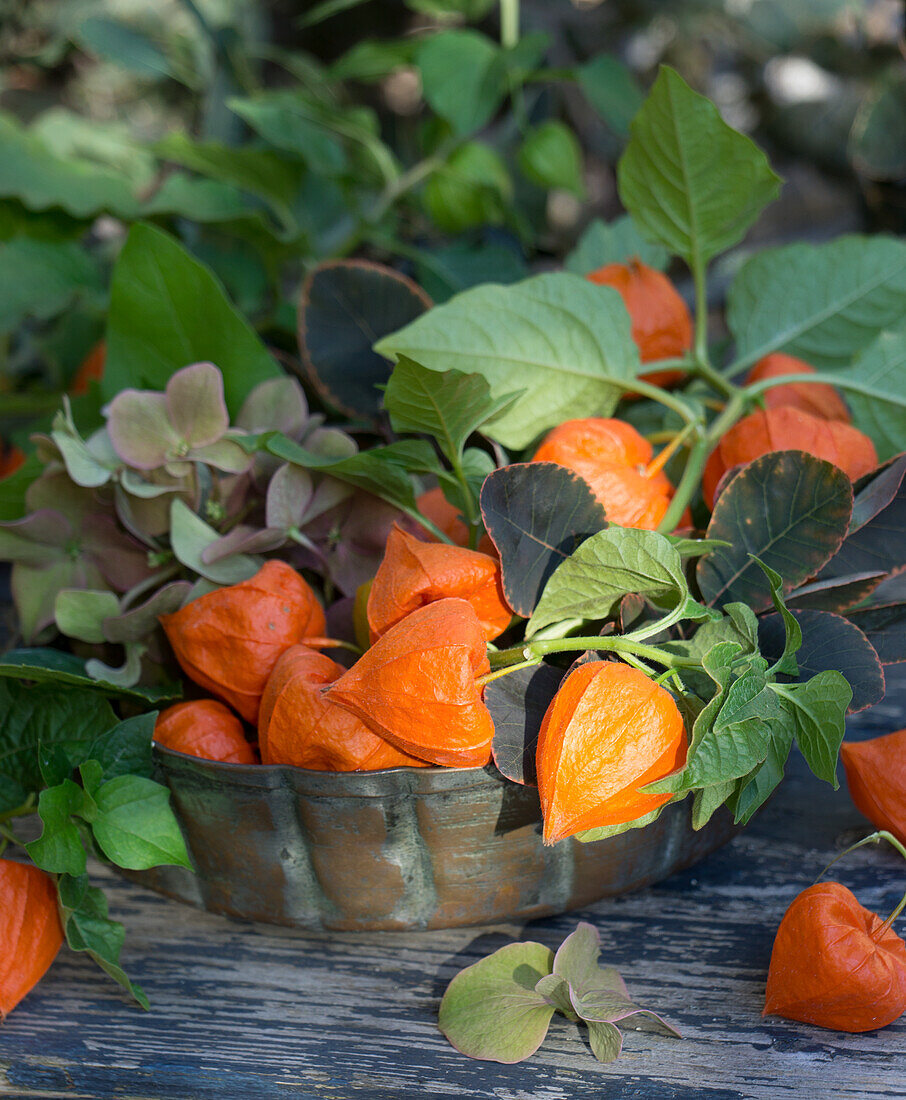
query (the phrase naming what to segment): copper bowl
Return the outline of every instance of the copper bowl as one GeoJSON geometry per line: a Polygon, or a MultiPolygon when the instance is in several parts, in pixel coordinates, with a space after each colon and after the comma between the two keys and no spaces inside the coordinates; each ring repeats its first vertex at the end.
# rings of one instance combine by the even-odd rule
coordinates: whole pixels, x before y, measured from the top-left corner
{"type": "Polygon", "coordinates": [[[537,789],[509,783],[495,768],[404,768],[358,773],[319,772],[284,766],[249,766],[211,762],[155,746],[157,778],[168,786],[197,874],[175,866],[129,873],[130,878],[173,897],[217,913],[303,928],[349,931],[423,929],[524,920],[559,913],[654,883],[696,862],[728,841],[736,829],[724,810],[699,832],[691,830],[690,799],[667,807],[656,823],[587,845],[571,840],[544,847],[537,789]]]}

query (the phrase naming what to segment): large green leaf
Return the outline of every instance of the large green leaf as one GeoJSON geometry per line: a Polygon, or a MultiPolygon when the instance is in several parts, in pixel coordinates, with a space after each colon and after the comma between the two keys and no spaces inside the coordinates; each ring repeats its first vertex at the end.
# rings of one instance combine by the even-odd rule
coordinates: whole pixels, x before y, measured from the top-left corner
{"type": "Polygon", "coordinates": [[[773,685],[773,689],[795,723],[797,743],[813,773],[837,789],[836,765],[845,730],[845,716],[853,694],[851,687],[840,671],[828,670],[819,673],[802,683],[773,685]]]}
{"type": "Polygon", "coordinates": [[[794,587],[816,573],[840,546],[848,528],[852,511],[852,485],[844,473],[834,465],[799,451],[778,451],[761,456],[736,475],[718,499],[707,532],[709,538],[725,540],[729,545],[717,548],[698,562],[697,577],[704,600],[714,606],[737,600],[760,610],[772,603],[769,580],[754,559],[759,558],[782,577],[786,588],[794,587]]]}
{"type": "Polygon", "coordinates": [[[634,76],[624,63],[611,53],[607,52],[595,56],[578,68],[576,74],[580,87],[591,104],[612,130],[620,137],[628,136],[631,120],[644,102],[644,94],[634,76]]]}
{"type": "Polygon", "coordinates": [[[573,417],[611,414],[624,389],[612,381],[631,380],[640,370],[637,348],[631,337],[629,317],[619,294],[609,287],[597,286],[570,273],[542,274],[511,286],[483,286],[467,290],[375,345],[387,358],[405,354],[431,370],[482,374],[489,382],[493,399],[522,390],[524,394],[488,424],[485,432],[509,448],[523,448],[529,445],[542,431],[573,417]]]}
{"type": "Polygon", "coordinates": [[[40,770],[40,751],[53,752],[57,749],[71,759],[75,758],[86,746],[117,723],[108,701],[98,693],[53,686],[27,686],[6,680],[0,680],[0,778],[8,781],[2,785],[5,793],[0,799],[0,811],[16,807],[29,794],[44,786],[40,770]]]}
{"type": "Polygon", "coordinates": [[[632,593],[660,599],[667,597],[672,604],[679,602],[688,591],[680,555],[665,537],[655,532],[612,526],[593,535],[582,543],[565,562],[559,565],[548,581],[526,629],[526,635],[531,636],[546,626],[570,618],[593,620],[607,618],[624,595],[632,593]]]}
{"type": "Polygon", "coordinates": [[[434,111],[452,125],[457,134],[465,136],[483,127],[490,120],[506,93],[505,72],[501,64],[499,47],[482,33],[469,29],[444,31],[427,37],[416,54],[416,63],[420,71],[425,99],[434,111]]]}
{"type": "Polygon", "coordinates": [[[427,212],[438,228],[450,233],[461,233],[476,227],[505,224],[512,203],[513,186],[508,169],[499,154],[487,142],[471,141],[456,148],[432,174],[425,185],[423,199],[427,212]]]}
{"type": "Polygon", "coordinates": [[[840,372],[841,379],[848,379],[860,388],[844,390],[855,426],[868,435],[875,444],[879,459],[883,461],[902,452],[906,443],[906,332],[884,332],[859,354],[851,366],[840,372]]]}
{"type": "Polygon", "coordinates": [[[566,257],[564,264],[566,270],[583,276],[603,266],[614,263],[627,263],[634,259],[658,270],[664,270],[669,260],[669,252],[660,245],[650,243],[643,238],[631,216],[624,215],[607,224],[598,218],[589,224],[576,246],[566,257]]]}
{"type": "Polygon", "coordinates": [[[97,265],[89,252],[76,243],[34,240],[27,237],[19,237],[0,245],[0,331],[6,332],[14,329],[29,316],[42,320],[52,317],[70,304],[77,295],[99,296],[102,285],[97,265]]]}
{"type": "Polygon", "coordinates": [[[261,94],[249,99],[230,99],[228,106],[248,123],[265,141],[276,148],[300,157],[312,171],[328,176],[337,175],[347,169],[348,163],[343,145],[329,129],[322,124],[306,98],[294,91],[277,91],[261,94]]]}
{"type": "Polygon", "coordinates": [[[126,175],[84,159],[57,155],[39,137],[23,127],[9,115],[0,114],[0,197],[17,197],[31,210],[42,210],[52,207],[60,207],[75,217],[84,218],[106,211],[124,218],[132,218],[137,215],[140,205],[133,193],[130,181],[126,175]]]}
{"type": "Polygon", "coordinates": [[[145,32],[120,20],[98,15],[78,20],[76,33],[79,43],[89,52],[113,62],[144,78],[157,80],[167,78],[184,80],[184,75],[181,67],[172,63],[166,52],[145,32]]]}
{"type": "Polygon", "coordinates": [[[524,1060],[537,1050],[544,1038],[555,1010],[534,987],[538,981],[551,972],[554,954],[542,944],[529,941],[508,945],[463,970],[451,981],[441,1001],[438,1023],[441,1030],[454,1047],[470,1057],[510,1064],[524,1060]]]}
{"type": "Polygon", "coordinates": [[[763,208],[778,195],[779,179],[770,168],[766,157],[751,140],[725,124],[714,104],[691,89],[673,69],[663,66],[649,95],[630,126],[631,139],[618,165],[618,183],[621,200],[644,234],[685,259],[695,269],[740,241],[763,208]]]}
{"type": "Polygon", "coordinates": [[[169,235],[147,224],[133,225],[114,270],[107,330],[107,358],[101,389],[108,400],[124,388],[135,387],[162,390],[173,372],[194,362],[211,361],[223,372],[226,403],[232,415],[237,414],[246,396],[259,382],[280,376],[280,369],[245,319],[233,308],[216,278],[169,235]]]}
{"type": "Polygon", "coordinates": [[[500,555],[503,588],[509,605],[517,614],[527,617],[531,615],[547,582],[557,567],[569,557],[586,538],[606,527],[605,511],[586,483],[576,474],[554,463],[533,462],[506,466],[493,472],[487,477],[481,489],[480,502],[484,524],[500,555]]]}
{"type": "Polygon", "coordinates": [[[761,251],[744,265],[732,283],[728,295],[728,323],[734,337],[740,369],[777,350],[784,350],[820,368],[848,367],[855,355],[874,341],[884,329],[895,327],[902,321],[906,299],[906,242],[883,236],[865,237],[851,234],[821,245],[795,244],[761,251]]]}
{"type": "Polygon", "coordinates": [[[54,648],[35,647],[8,651],[0,657],[0,679],[5,678],[30,681],[39,684],[58,684],[93,690],[100,695],[109,695],[132,699],[147,706],[178,699],[182,694],[179,683],[169,683],[160,685],[124,687],[107,681],[92,678],[86,670],[86,660],[54,648]]]}

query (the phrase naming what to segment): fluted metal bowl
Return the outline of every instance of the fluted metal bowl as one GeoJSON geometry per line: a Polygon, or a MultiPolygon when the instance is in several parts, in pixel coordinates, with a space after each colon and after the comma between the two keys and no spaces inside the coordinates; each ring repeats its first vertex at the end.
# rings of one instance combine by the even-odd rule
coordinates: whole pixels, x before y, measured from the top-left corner
{"type": "Polygon", "coordinates": [[[342,773],[313,771],[284,766],[248,766],[211,762],[154,746],[157,778],[168,786],[197,874],[175,866],[130,873],[130,877],[170,896],[217,913],[303,928],[351,931],[425,929],[529,919],[557,913],[646,886],[696,862],[728,841],[735,831],[728,813],[720,812],[701,832],[692,831],[689,800],[668,806],[654,824],[588,845],[571,840],[543,846],[538,790],[510,783],[494,768],[400,768],[376,772],[342,773]]]}

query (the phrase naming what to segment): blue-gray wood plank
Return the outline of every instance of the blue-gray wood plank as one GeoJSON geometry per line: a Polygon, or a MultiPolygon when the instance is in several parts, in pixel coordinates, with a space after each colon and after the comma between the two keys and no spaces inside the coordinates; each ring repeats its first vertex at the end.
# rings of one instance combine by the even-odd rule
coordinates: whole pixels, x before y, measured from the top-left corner
{"type": "MultiPolygon", "coordinates": [[[[461,1098],[504,1100],[773,1100],[892,1100],[906,1096],[906,1018],[880,1032],[850,1036],[760,1015],[773,934],[788,903],[847,842],[869,830],[842,787],[835,793],[796,767],[768,807],[739,837],[702,864],[645,891],[523,927],[501,926],[415,934],[311,934],[232,921],[180,906],[97,868],[110,897],[112,912],[128,926],[124,964],[152,999],[150,1014],[135,1009],[88,959],[64,949],[45,978],[0,1027],[0,1096],[180,1100],[267,1100],[285,1097],[386,1100],[461,1098]],[[436,1028],[437,1005],[445,985],[459,969],[514,938],[534,938],[554,947],[580,918],[600,929],[606,961],[619,967],[636,999],[658,1009],[683,1031],[683,1041],[630,1030],[618,1063],[597,1064],[576,1026],[556,1018],[544,1046],[529,1062],[514,1066],[470,1061],[451,1048],[436,1028]]],[[[906,867],[891,850],[873,848],[855,853],[834,871],[867,906],[886,916],[906,888],[906,867]]],[[[885,703],[851,721],[852,737],[890,731],[906,723],[906,677],[900,672],[885,703]]]]}

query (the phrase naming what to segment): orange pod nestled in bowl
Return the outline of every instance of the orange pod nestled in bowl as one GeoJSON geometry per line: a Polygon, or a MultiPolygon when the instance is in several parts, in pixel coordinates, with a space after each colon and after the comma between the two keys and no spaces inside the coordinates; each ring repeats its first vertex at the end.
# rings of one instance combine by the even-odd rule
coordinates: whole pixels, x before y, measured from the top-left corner
{"type": "Polygon", "coordinates": [[[800,450],[839,466],[853,481],[873,470],[878,464],[877,452],[870,438],[849,424],[820,419],[789,405],[757,411],[741,419],[725,434],[709,457],[704,470],[702,484],[704,499],[709,508],[713,508],[716,491],[723,475],[734,466],[748,463],[769,452],[784,450],[800,450]]]}
{"type": "Polygon", "coordinates": [[[324,611],[307,582],[287,564],[271,559],[249,580],[200,597],[173,614],[161,616],[160,621],[182,669],[194,682],[227,702],[247,721],[256,723],[261,695],[280,653],[305,638],[323,636],[326,628],[324,611]]]}
{"type": "Polygon", "coordinates": [[[259,742],[263,764],[283,764],[323,771],[363,771],[405,766],[425,767],[427,763],[401,752],[371,730],[358,718],[325,694],[325,689],[347,671],[325,655],[304,645],[290,647],[277,661],[262,698],[259,719],[259,742]]]}
{"type": "Polygon", "coordinates": [[[468,601],[475,611],[487,641],[495,639],[509,626],[512,616],[503,594],[498,561],[488,555],[449,544],[423,542],[394,525],[387,542],[384,557],[370,588],[367,604],[367,615],[372,642],[418,608],[445,598],[460,598],[468,601]]]}
{"type": "MultiPolygon", "coordinates": [[[[767,409],[785,406],[796,408],[820,419],[850,422],[849,412],[839,393],[829,384],[802,382],[779,385],[764,392],[762,398],[767,409]]],[[[787,375],[814,373],[814,368],[808,363],[793,356],[778,352],[765,356],[752,368],[746,379],[746,384],[787,375]]]]}
{"type": "Polygon", "coordinates": [[[42,978],[58,953],[64,939],[64,935],[58,911],[56,887],[52,876],[32,865],[0,858],[0,975],[0,1022],[42,978]]]}
{"type": "Polygon", "coordinates": [[[436,764],[459,767],[483,766],[489,762],[494,726],[475,679],[489,671],[484,632],[472,606],[464,600],[448,598],[419,608],[387,631],[364,655],[327,690],[328,697],[360,718],[370,729],[403,752],[436,764]]]}
{"type": "Polygon", "coordinates": [[[569,674],[549,706],[542,723],[536,753],[537,776],[544,823],[544,842],[552,843],[588,829],[632,822],[671,800],[671,794],[645,794],[641,788],[675,771],[685,763],[687,744],[682,718],[671,695],[640,671],[621,663],[594,661],[580,666],[569,674]]]}
{"type": "MultiPolygon", "coordinates": [[[[639,350],[642,363],[683,356],[693,343],[693,325],[689,309],[667,276],[636,259],[627,264],[613,263],[589,273],[586,278],[599,285],[609,285],[619,292],[631,319],[631,335],[639,350]]],[[[684,373],[675,371],[654,371],[639,376],[653,385],[668,386],[682,380],[684,373]]]]}
{"type": "Polygon", "coordinates": [[[763,1015],[774,1015],[843,1032],[859,1033],[887,1026],[906,1012],[906,943],[874,913],[863,907],[848,888],[836,882],[819,882],[796,896],[784,916],[776,934],[770,962],[763,1015]]]}
{"type": "Polygon", "coordinates": [[[247,741],[241,721],[223,704],[215,700],[205,699],[178,703],[161,712],[155,724],[154,741],[163,747],[189,755],[216,761],[241,764],[254,764],[258,762],[254,747],[247,741]]]}
{"type": "Polygon", "coordinates": [[[856,806],[876,827],[890,832],[906,845],[906,728],[883,736],[860,742],[844,742],[841,746],[841,756],[851,797],[856,806]]]}
{"type": "Polygon", "coordinates": [[[621,526],[652,530],[656,528],[666,512],[673,497],[673,485],[659,468],[647,472],[653,453],[652,445],[628,423],[612,418],[586,418],[565,422],[552,430],[545,438],[531,461],[551,461],[575,472],[589,485],[598,501],[603,505],[608,520],[621,526]]]}

